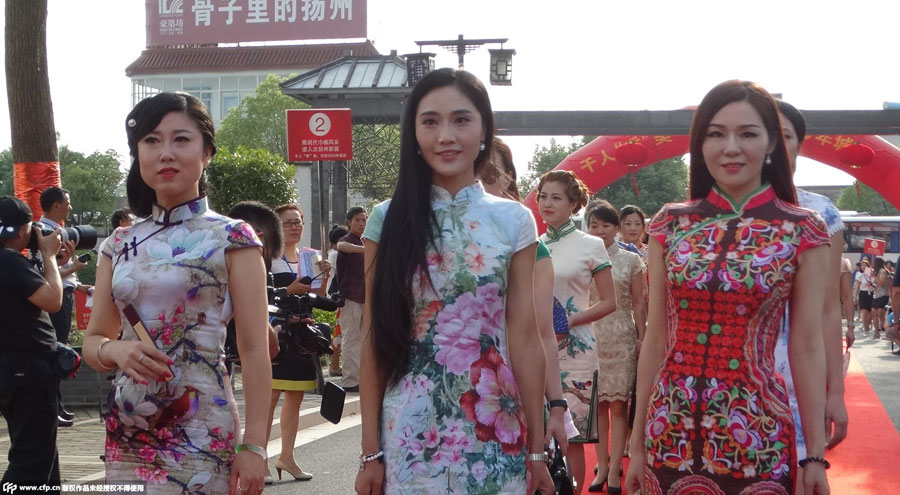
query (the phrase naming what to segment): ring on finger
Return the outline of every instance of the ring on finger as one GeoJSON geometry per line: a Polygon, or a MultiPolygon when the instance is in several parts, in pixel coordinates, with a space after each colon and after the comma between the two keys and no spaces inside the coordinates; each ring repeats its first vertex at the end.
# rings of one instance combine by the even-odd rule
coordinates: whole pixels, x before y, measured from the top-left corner
{"type": "Polygon", "coordinates": [[[142,364],[143,359],[147,356],[142,354],[139,358],[138,360],[139,364],[142,364]]]}
{"type": "Polygon", "coordinates": [[[245,492],[249,490],[249,486],[245,487],[238,487],[238,490],[242,492],[245,492]]]}

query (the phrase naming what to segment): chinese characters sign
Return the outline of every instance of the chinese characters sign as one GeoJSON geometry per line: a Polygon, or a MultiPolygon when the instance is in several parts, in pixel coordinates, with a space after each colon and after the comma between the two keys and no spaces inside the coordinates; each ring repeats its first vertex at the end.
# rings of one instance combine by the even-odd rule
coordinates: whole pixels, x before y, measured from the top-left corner
{"type": "Polygon", "coordinates": [[[287,153],[289,162],[303,162],[323,160],[351,160],[353,156],[352,129],[352,118],[350,109],[303,109],[301,110],[287,110],[287,153]]]}
{"type": "Polygon", "coordinates": [[[864,242],[863,253],[878,256],[884,256],[885,250],[885,241],[877,239],[870,238],[866,238],[864,242]]]}
{"type": "Polygon", "coordinates": [[[158,46],[191,44],[323,39],[366,38],[366,0],[146,0],[147,26],[147,46],[158,46]]]}

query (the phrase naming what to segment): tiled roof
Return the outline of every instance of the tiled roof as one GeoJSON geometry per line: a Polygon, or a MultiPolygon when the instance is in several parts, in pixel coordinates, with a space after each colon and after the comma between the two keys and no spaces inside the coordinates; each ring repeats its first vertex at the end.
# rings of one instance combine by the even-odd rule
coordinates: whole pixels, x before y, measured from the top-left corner
{"type": "Polygon", "coordinates": [[[141,55],[126,68],[126,77],[160,74],[206,72],[251,71],[275,69],[309,69],[316,68],[347,55],[349,51],[359,56],[379,55],[378,51],[370,41],[359,43],[232,47],[160,48],[151,48],[143,51],[141,55]]]}

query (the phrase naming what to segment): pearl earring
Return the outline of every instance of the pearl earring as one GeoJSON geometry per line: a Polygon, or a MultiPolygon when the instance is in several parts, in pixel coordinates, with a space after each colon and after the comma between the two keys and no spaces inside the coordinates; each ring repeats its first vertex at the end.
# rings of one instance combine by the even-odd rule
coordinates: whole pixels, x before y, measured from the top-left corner
{"type": "Polygon", "coordinates": [[[766,155],[765,161],[765,165],[771,165],[772,162],[771,157],[770,155],[766,155]]]}
{"type": "Polygon", "coordinates": [[[480,151],[484,151],[486,148],[486,146],[484,142],[481,142],[480,145],[480,151]]]}

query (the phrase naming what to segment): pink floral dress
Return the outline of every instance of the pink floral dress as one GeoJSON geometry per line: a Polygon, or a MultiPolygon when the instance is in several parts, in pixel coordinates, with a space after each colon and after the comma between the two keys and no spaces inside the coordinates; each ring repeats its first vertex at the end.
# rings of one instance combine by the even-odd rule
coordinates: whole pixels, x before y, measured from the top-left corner
{"type": "Polygon", "coordinates": [[[152,217],[125,228],[119,228],[102,244],[101,253],[112,260],[112,294],[120,313],[123,340],[138,340],[121,309],[132,304],[158,347],[172,358],[174,378],[166,383],[138,384],[121,372],[117,372],[109,400],[109,411],[105,418],[107,435],[105,454],[107,480],[138,480],[147,482],[148,492],[156,494],[227,494],[232,456],[240,435],[240,424],[224,362],[225,326],[233,314],[225,256],[229,249],[261,246],[253,230],[245,223],[228,218],[208,210],[206,198],[202,197],[168,210],[154,205],[152,217]]]}
{"type": "Polygon", "coordinates": [[[794,429],[784,378],[775,370],[774,349],[798,264],[798,255],[806,249],[829,244],[825,223],[816,213],[777,199],[772,187],[764,185],[739,204],[714,188],[705,199],[667,205],[653,218],[649,234],[663,246],[666,271],[667,337],[665,360],[651,392],[645,427],[647,457],[642,494],[649,495],[786,495],[792,493],[792,477],[795,464],[794,429]]]}
{"type": "MultiPolygon", "coordinates": [[[[530,212],[518,203],[486,194],[478,181],[451,198],[448,192],[435,186],[432,190],[432,206],[440,227],[437,250],[430,249],[427,255],[433,291],[422,276],[413,283],[412,293],[416,304],[410,364],[398,384],[386,388],[382,404],[381,447],[385,454],[385,493],[426,495],[442,493],[465,494],[525,494],[526,421],[508,356],[506,333],[506,299],[509,268],[514,253],[536,242],[536,225],[530,212]]],[[[378,243],[389,202],[377,205],[369,219],[363,237],[378,243]]]]}

